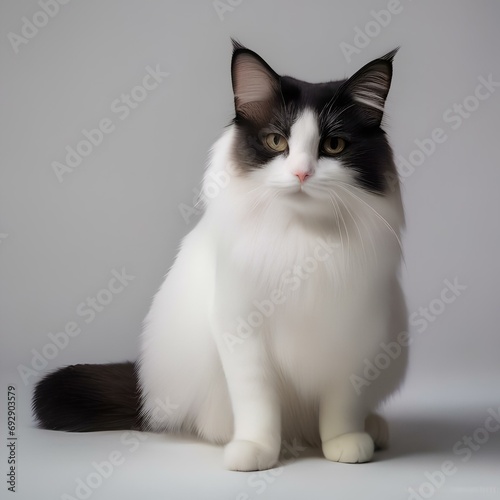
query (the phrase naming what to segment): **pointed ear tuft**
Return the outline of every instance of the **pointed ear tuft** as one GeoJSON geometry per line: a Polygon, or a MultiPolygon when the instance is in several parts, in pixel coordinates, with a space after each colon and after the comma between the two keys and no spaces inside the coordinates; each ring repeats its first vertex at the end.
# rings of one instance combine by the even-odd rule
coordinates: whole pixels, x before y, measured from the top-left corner
{"type": "Polygon", "coordinates": [[[396,48],[386,54],[379,59],[382,59],[388,61],[391,63],[392,63],[394,58],[398,51],[399,51],[400,47],[396,47],[396,48]]]}
{"type": "Polygon", "coordinates": [[[231,41],[233,49],[233,54],[236,50],[240,49],[244,49],[247,48],[243,46],[237,39],[233,38],[231,38],[231,41]]]}
{"type": "Polygon", "coordinates": [[[233,46],[234,48],[231,65],[231,72],[236,114],[238,116],[253,120],[258,120],[263,119],[265,113],[269,111],[270,105],[279,93],[280,87],[280,77],[274,71],[260,56],[233,40],[233,46]]]}
{"type": "Polygon", "coordinates": [[[381,122],[383,115],[385,103],[390,87],[392,78],[392,61],[398,49],[395,49],[384,56],[369,63],[363,67],[344,83],[343,90],[348,92],[354,101],[359,105],[368,124],[379,126],[381,122]]]}

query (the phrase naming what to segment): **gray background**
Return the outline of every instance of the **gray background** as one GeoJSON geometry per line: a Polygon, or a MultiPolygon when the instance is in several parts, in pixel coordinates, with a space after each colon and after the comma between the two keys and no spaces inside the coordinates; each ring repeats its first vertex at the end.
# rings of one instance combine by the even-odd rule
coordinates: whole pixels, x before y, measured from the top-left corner
{"type": "Polygon", "coordinates": [[[493,1],[400,1],[400,12],[348,62],[340,43],[354,44],[355,28],[362,28],[391,1],[220,1],[229,8],[219,16],[214,1],[70,1],[15,54],[7,33],[21,34],[24,16],[31,20],[42,7],[35,1],[2,1],[0,16],[2,77],[0,90],[2,175],[0,186],[1,334],[1,382],[17,386],[19,447],[18,498],[56,498],[74,491],[75,479],[90,473],[92,460],[101,461],[117,448],[127,459],[93,494],[91,498],[110,498],[111,492],[126,498],[167,496],[173,498],[303,498],[305,494],[332,499],[340,490],[344,499],[384,490],[385,498],[408,498],[407,488],[425,482],[424,472],[437,470],[446,457],[462,465],[436,494],[440,498],[500,498],[498,466],[500,442],[496,433],[464,465],[452,451],[453,443],[482,424],[490,407],[498,408],[500,372],[498,322],[498,217],[500,209],[498,145],[499,87],[454,131],[442,114],[474,93],[480,76],[500,81],[499,42],[500,3],[493,1]],[[76,321],[82,330],[40,373],[71,363],[119,361],[136,357],[141,324],[151,301],[175,255],[180,238],[195,226],[196,216],[185,222],[180,209],[192,206],[206,162],[207,150],[233,116],[229,68],[232,35],[263,56],[277,72],[316,82],[348,76],[364,64],[400,45],[387,107],[386,127],[396,154],[408,158],[417,147],[414,141],[430,137],[434,128],[442,128],[448,138],[402,182],[408,227],[404,239],[406,265],[402,274],[411,314],[440,297],[446,278],[468,287],[420,333],[414,328],[408,383],[385,409],[393,425],[394,446],[371,465],[353,467],[330,463],[309,451],[275,475],[266,473],[263,493],[247,475],[223,472],[221,449],[152,435],[133,453],[119,441],[121,433],[74,435],[34,430],[28,401],[36,376],[24,383],[17,370],[20,364],[30,367],[34,349],[40,352],[49,341],[47,334],[60,332],[69,321],[76,321]],[[64,162],[66,145],[74,148],[83,137],[81,130],[95,128],[103,118],[110,118],[116,127],[73,172],[64,175],[60,184],[51,166],[54,161],[64,162]],[[141,82],[148,65],[170,73],[123,121],[109,108],[112,102],[141,82]],[[107,286],[112,270],[124,269],[136,278],[87,324],[77,312],[78,305],[107,286]]]}

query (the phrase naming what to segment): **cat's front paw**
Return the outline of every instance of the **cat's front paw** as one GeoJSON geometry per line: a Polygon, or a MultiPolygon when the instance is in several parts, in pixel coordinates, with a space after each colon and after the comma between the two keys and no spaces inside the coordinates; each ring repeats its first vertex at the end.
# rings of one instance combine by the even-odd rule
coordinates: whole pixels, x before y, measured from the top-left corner
{"type": "Polygon", "coordinates": [[[369,433],[359,432],[357,433],[350,433],[341,435],[328,441],[322,443],[323,453],[328,460],[345,463],[360,463],[370,461],[373,456],[374,450],[374,443],[369,433]]]}
{"type": "Polygon", "coordinates": [[[263,470],[271,468],[278,462],[279,450],[271,446],[266,446],[251,441],[241,440],[234,440],[226,445],[224,452],[224,460],[225,466],[228,470],[239,471],[254,471],[263,470]]]}

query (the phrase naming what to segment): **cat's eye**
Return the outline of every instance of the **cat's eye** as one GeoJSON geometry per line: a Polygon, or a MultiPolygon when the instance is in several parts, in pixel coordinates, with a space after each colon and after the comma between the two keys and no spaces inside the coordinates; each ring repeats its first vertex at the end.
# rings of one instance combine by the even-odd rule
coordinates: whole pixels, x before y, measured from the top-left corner
{"type": "Polygon", "coordinates": [[[275,152],[282,152],[286,150],[288,146],[288,143],[285,137],[279,134],[275,133],[270,133],[265,138],[265,143],[268,148],[275,152]]]}
{"type": "Polygon", "coordinates": [[[345,149],[346,144],[343,138],[333,136],[329,136],[323,141],[322,148],[325,153],[329,155],[336,155],[340,153],[345,149]]]}

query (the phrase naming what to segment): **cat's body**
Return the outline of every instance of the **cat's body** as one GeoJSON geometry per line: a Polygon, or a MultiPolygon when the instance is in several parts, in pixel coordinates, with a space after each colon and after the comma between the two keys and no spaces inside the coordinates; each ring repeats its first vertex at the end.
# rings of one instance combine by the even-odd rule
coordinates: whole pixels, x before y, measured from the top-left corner
{"type": "MultiPolygon", "coordinates": [[[[397,276],[401,253],[399,233],[405,221],[398,187],[387,187],[388,172],[394,180],[395,171],[389,146],[379,126],[390,81],[392,55],[376,61],[357,80],[313,85],[276,75],[257,55],[237,45],[233,57],[233,86],[235,90],[236,118],[214,147],[205,179],[205,213],[197,225],[184,239],[175,262],[155,298],[144,325],[138,371],[141,402],[140,427],[157,431],[190,431],[211,442],[226,443],[225,465],[232,470],[253,470],[271,467],[277,462],[281,439],[322,445],[327,459],[357,463],[371,459],[374,443],[384,445],[386,428],[380,419],[369,416],[379,403],[398,387],[404,374],[407,356],[404,348],[375,379],[358,388],[353,385],[353,377],[362,376],[367,363],[406,330],[406,309],[397,276]],[[222,180],[215,196],[209,189],[214,178],[222,180]],[[372,154],[372,165],[364,165],[372,154]]],[[[54,428],[66,428],[43,415],[51,376],[38,386],[34,407],[43,426],[54,428]]]]}

